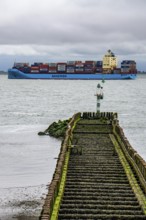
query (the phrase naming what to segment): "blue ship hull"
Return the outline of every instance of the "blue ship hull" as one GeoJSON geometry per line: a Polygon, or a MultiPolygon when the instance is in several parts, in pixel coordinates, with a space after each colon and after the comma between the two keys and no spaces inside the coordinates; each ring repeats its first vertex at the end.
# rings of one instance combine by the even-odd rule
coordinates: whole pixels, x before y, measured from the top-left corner
{"type": "Polygon", "coordinates": [[[137,74],[135,73],[130,74],[125,73],[119,74],[111,74],[93,73],[83,73],[79,74],[71,73],[24,73],[16,69],[9,69],[8,72],[8,78],[11,79],[55,79],[72,80],[103,80],[101,79],[109,80],[113,80],[130,79],[135,79],[137,74]]]}

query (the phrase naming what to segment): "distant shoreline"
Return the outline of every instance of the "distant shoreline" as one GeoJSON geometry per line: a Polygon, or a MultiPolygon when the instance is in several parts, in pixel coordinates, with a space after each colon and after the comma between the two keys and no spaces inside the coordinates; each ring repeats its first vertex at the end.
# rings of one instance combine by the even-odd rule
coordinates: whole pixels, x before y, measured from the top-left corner
{"type": "Polygon", "coordinates": [[[137,74],[139,75],[140,74],[146,74],[146,72],[138,72],[137,74]]]}
{"type": "Polygon", "coordinates": [[[2,71],[0,71],[0,75],[7,75],[9,73],[2,71]]]}

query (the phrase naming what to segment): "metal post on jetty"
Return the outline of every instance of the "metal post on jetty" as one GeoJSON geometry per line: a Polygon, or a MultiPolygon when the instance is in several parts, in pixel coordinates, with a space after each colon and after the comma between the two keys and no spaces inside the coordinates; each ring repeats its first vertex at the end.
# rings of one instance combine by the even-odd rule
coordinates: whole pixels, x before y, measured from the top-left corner
{"type": "Polygon", "coordinates": [[[96,111],[98,113],[100,113],[100,100],[103,99],[103,95],[104,97],[103,92],[103,86],[99,85],[101,84],[99,82],[97,85],[97,90],[95,95],[97,98],[96,111]]]}

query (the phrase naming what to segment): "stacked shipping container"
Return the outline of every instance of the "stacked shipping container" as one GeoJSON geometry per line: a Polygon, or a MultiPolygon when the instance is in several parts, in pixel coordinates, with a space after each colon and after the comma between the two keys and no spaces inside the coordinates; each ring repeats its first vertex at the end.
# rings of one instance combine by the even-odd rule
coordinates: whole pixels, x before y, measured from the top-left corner
{"type": "Polygon", "coordinates": [[[75,73],[83,73],[84,71],[84,65],[82,61],[76,61],[75,64],[75,73]]]}
{"type": "Polygon", "coordinates": [[[56,73],[57,71],[57,64],[55,63],[49,63],[49,73],[56,73]]]}
{"type": "Polygon", "coordinates": [[[41,64],[39,67],[40,74],[41,73],[48,73],[49,71],[49,65],[47,64],[41,64]]]}
{"type": "Polygon", "coordinates": [[[95,72],[97,73],[101,73],[102,71],[102,66],[103,62],[101,61],[97,61],[95,64],[95,72]]]}
{"type": "Polygon", "coordinates": [[[106,68],[106,73],[102,67],[102,61],[84,61],[86,62],[78,61],[71,61],[56,63],[45,63],[47,64],[39,63],[35,63],[30,66],[29,65],[28,63],[14,63],[13,69],[14,68],[15,68],[25,73],[47,73],[45,74],[52,73],[65,73],[74,74],[72,73],[81,74],[88,74],[93,73],[97,74],[104,73],[122,74],[127,73],[135,73],[137,72],[136,67],[136,62],[132,60],[125,60],[121,62],[121,68],[114,68],[113,70],[109,69],[107,70],[106,68]]]}
{"type": "Polygon", "coordinates": [[[123,62],[122,60],[121,67],[121,73],[136,73],[137,71],[136,66],[136,62],[133,60],[124,60],[123,62]]]}
{"type": "Polygon", "coordinates": [[[93,61],[85,61],[84,68],[85,73],[90,73],[95,72],[95,62],[93,61]]]}
{"type": "Polygon", "coordinates": [[[66,72],[69,73],[75,73],[75,61],[67,61],[66,72]]]}
{"type": "Polygon", "coordinates": [[[66,72],[66,63],[57,63],[57,72],[64,73],[66,72]]]}

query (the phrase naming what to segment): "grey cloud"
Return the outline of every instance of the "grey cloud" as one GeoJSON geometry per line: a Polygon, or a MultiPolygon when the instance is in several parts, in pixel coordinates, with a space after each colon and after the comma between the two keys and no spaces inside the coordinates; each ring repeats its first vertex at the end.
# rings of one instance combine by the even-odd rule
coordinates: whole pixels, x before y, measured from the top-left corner
{"type": "Polygon", "coordinates": [[[138,54],[137,50],[145,57],[146,49],[146,30],[144,26],[146,22],[146,0],[66,0],[53,1],[49,0],[27,0],[23,1],[21,6],[20,1],[15,0],[16,10],[13,1],[9,0],[5,0],[5,3],[0,2],[0,6],[1,10],[7,10],[5,13],[0,14],[1,21],[0,22],[0,43],[1,47],[6,45],[14,46],[27,45],[41,55],[46,53],[51,54],[57,57],[62,56],[62,50],[65,56],[73,57],[77,55],[80,57],[94,57],[97,53],[97,56],[102,54],[109,48],[113,49],[120,54],[138,54]],[[7,9],[6,6],[10,7],[7,9]]]}

